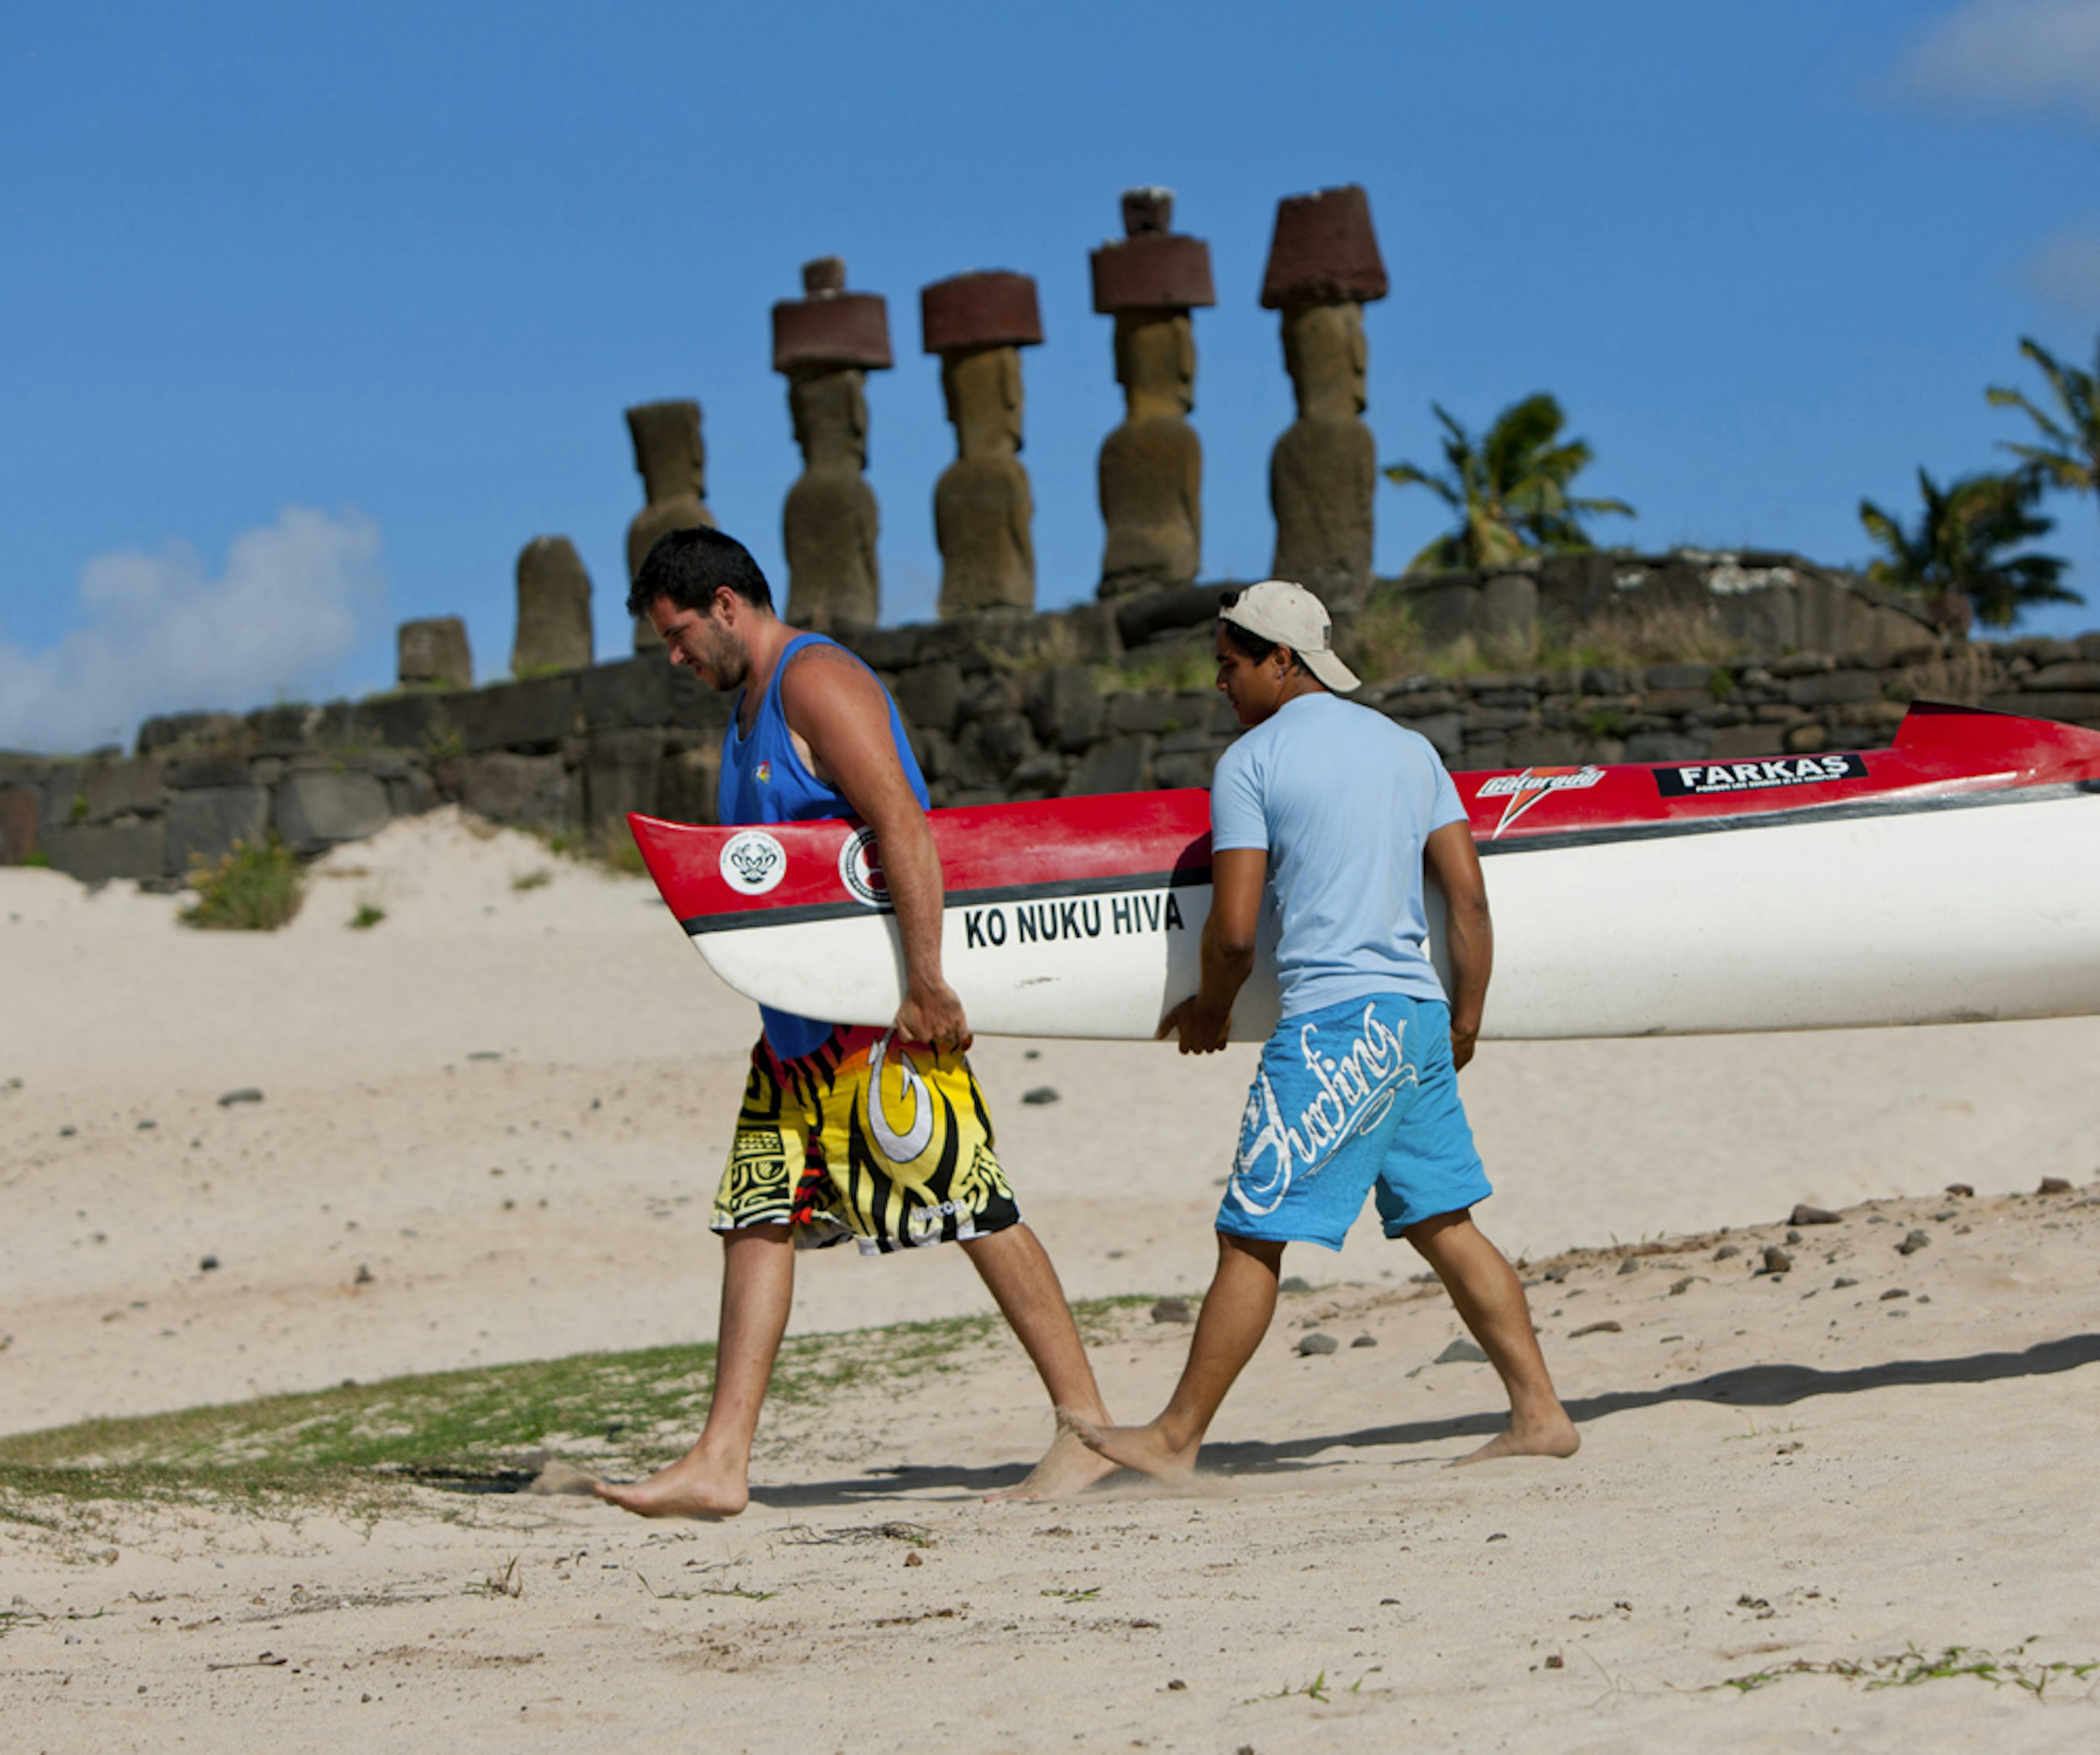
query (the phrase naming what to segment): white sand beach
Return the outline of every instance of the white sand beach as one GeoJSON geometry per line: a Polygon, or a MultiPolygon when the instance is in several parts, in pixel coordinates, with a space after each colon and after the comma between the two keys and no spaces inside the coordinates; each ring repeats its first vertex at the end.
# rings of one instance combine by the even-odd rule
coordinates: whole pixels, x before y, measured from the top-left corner
{"type": "MultiPolygon", "coordinates": [[[[2093,1412],[2100,1386],[2100,1019],[1794,1036],[1486,1045],[1462,1085],[1498,1193],[1477,1216],[1524,1270],[1549,1361],[1585,1438],[1577,1457],[1442,1470],[1493,1426],[1502,1403],[1484,1365],[1432,1362],[1462,1329],[1412,1254],[1361,1224],[1341,1255],[1295,1250],[1285,1269],[1306,1279],[1221,1415],[1194,1489],[1115,1484],[1058,1506],[983,1502],[1048,1441],[1050,1418],[1023,1357],[1002,1332],[903,1380],[877,1377],[768,1413],[748,1513],[726,1524],[650,1525],[587,1498],[396,1488],[362,1510],[285,1499],[73,1501],[0,1492],[0,1721],[22,1749],[305,1747],[349,1735],[382,1748],[623,1745],[765,1750],[1388,1748],[1413,1738],[1460,1748],[2089,1748],[2099,1735],[2100,1625],[2093,1412]],[[1785,1241],[1797,1202],[1843,1213],[1785,1241]],[[1790,1272],[1754,1273],[1767,1244],[1789,1250],[1790,1272]],[[1296,1352],[1308,1329],[1341,1343],[1326,1356],[1296,1352]]],[[[176,924],[179,899],[0,871],[0,1435],[447,1369],[712,1339],[720,1251],[707,1226],[756,1013],[711,978],[646,881],[569,862],[443,811],[328,856],[294,924],[274,935],[200,933],[176,924]]],[[[1251,1049],[1192,1061],[1145,1045],[982,1040],[974,1052],[1015,1187],[1075,1300],[1200,1292],[1251,1049]]],[[[990,1307],[960,1250],[871,1260],[838,1250],[801,1258],[793,1333],[821,1335],[990,1307]]],[[[1134,1304],[1101,1320],[1096,1366],[1118,1414],[1149,1416],[1171,1387],[1189,1333],[1134,1304]]]]}

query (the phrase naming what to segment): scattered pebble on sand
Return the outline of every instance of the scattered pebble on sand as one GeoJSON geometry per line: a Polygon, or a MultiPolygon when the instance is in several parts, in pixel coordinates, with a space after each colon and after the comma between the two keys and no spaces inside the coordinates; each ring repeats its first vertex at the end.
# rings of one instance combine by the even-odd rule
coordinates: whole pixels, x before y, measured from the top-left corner
{"type": "Polygon", "coordinates": [[[245,1087],[227,1091],[217,1099],[218,1107],[228,1108],[236,1105],[258,1104],[263,1100],[263,1093],[258,1087],[245,1087]]]}
{"type": "Polygon", "coordinates": [[[1025,1105],[1043,1105],[1057,1103],[1061,1100],[1060,1092],[1054,1087],[1047,1085],[1031,1088],[1024,1093],[1021,1100],[1025,1105]]]}
{"type": "Polygon", "coordinates": [[[1330,1355],[1339,1351],[1339,1343],[1334,1337],[1323,1332],[1314,1331],[1305,1334],[1298,1341],[1296,1350],[1300,1355],[1307,1356],[1330,1355]]]}
{"type": "Polygon", "coordinates": [[[1577,1328],[1570,1331],[1569,1338],[1578,1338],[1595,1334],[1617,1334],[1623,1332],[1621,1324],[1616,1320],[1604,1319],[1577,1328]]]}
{"type": "Polygon", "coordinates": [[[1794,1226],[1805,1226],[1834,1224],[1841,1222],[1841,1215],[1836,1212],[1807,1203],[1799,1203],[1793,1209],[1788,1223],[1794,1226]]]}

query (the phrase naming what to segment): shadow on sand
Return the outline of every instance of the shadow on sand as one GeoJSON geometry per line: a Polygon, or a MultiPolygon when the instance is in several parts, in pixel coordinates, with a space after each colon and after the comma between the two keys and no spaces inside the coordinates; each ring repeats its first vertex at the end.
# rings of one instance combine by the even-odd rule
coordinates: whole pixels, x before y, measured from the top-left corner
{"type": "MultiPolygon", "coordinates": [[[[2043,1343],[2020,1352],[1992,1352],[1940,1359],[1898,1360],[1841,1372],[1784,1363],[1747,1367],[1646,1391],[1616,1392],[1568,1401],[1567,1409],[1579,1426],[1619,1413],[1675,1403],[1707,1402],[1744,1408],[1780,1408],[1814,1398],[1902,1387],[1979,1383],[2058,1374],[2100,1361],[2100,1334],[2084,1334],[2043,1343]]],[[[1253,1441],[1206,1445],[1202,1456],[1203,1472],[1226,1475],[1282,1475],[1313,1466],[1337,1449],[1386,1449],[1460,1438],[1486,1438],[1501,1429],[1506,1415],[1498,1409],[1437,1421],[1414,1422],[1273,1443],[1253,1441]]],[[[1026,1470],[1012,1465],[997,1467],[907,1466],[854,1479],[753,1489],[754,1501],[782,1510],[814,1510],[880,1500],[894,1505],[900,1495],[965,1496],[990,1493],[1018,1483],[1026,1470]]]]}

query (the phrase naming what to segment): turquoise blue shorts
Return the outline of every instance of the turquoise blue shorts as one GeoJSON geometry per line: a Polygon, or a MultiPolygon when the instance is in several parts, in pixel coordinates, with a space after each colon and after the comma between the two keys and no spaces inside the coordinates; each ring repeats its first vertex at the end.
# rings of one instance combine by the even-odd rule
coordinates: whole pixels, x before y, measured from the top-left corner
{"type": "Polygon", "coordinates": [[[1492,1193],[1457,1091],[1445,1003],[1388,993],[1284,1019],[1264,1046],[1243,1119],[1239,1147],[1215,1225],[1220,1232],[1271,1241],[1311,1241],[1338,1250],[1373,1187],[1385,1235],[1394,1238],[1425,1219],[1465,1209],[1492,1193]]]}

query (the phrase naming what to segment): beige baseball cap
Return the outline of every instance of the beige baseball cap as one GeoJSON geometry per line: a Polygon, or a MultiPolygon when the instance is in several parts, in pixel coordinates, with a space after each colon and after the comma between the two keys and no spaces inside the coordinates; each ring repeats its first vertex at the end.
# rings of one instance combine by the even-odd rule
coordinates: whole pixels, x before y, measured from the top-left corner
{"type": "Polygon", "coordinates": [[[1300,584],[1269,579],[1220,597],[1220,616],[1266,641],[1289,646],[1319,682],[1337,693],[1348,693],[1361,686],[1360,679],[1333,653],[1330,614],[1318,598],[1300,584]]]}

